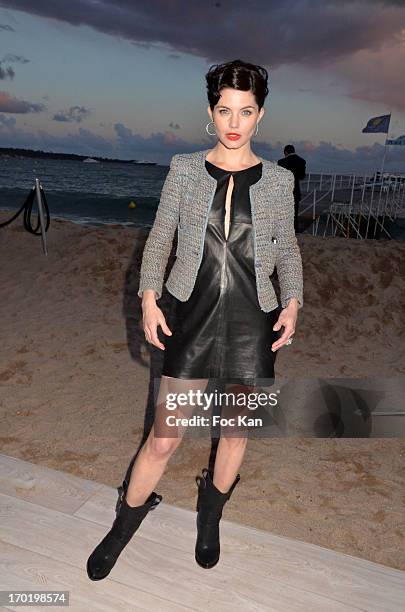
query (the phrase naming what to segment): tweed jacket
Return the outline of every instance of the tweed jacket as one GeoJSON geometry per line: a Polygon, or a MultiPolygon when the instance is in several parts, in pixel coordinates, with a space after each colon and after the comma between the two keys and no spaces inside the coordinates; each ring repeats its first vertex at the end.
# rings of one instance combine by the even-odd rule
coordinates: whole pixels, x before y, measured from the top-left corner
{"type": "MultiPolygon", "coordinates": [[[[205,166],[205,159],[211,148],[188,154],[177,154],[172,157],[169,170],[162,189],[160,201],[153,225],[146,240],[142,258],[138,296],[142,297],[144,289],[154,289],[157,299],[161,298],[164,276],[176,229],[177,233],[176,257],[165,285],[168,291],[181,301],[186,301],[191,295],[203,256],[204,242],[210,208],[213,201],[217,185],[216,179],[209,174],[205,166]]],[[[302,260],[294,228],[294,176],[292,172],[274,162],[257,156],[262,163],[262,177],[249,188],[252,218],[252,234],[255,258],[256,284],[260,308],[267,313],[279,306],[270,276],[276,267],[279,281],[281,306],[286,307],[291,297],[297,297],[299,309],[303,304],[303,281],[302,260]]]]}

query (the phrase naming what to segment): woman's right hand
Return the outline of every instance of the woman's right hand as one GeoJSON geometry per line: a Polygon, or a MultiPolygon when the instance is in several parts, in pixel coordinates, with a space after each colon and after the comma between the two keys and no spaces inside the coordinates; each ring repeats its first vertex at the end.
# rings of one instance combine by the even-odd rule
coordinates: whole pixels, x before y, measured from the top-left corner
{"type": "Polygon", "coordinates": [[[164,315],[161,309],[157,306],[154,292],[152,292],[152,296],[144,293],[142,300],[143,320],[143,327],[146,340],[161,350],[165,350],[165,346],[160,341],[158,337],[157,330],[159,324],[166,335],[173,335],[167,324],[164,315]]]}

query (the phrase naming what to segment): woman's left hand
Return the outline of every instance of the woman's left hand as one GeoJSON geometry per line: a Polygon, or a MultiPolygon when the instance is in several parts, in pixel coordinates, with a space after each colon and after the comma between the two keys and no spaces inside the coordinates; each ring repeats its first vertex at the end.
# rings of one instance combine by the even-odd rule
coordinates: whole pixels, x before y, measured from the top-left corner
{"type": "Polygon", "coordinates": [[[298,302],[296,298],[291,298],[286,308],[282,310],[277,321],[273,327],[273,331],[278,331],[284,325],[284,330],[281,336],[272,345],[271,349],[273,352],[277,350],[287,343],[288,339],[294,336],[298,310],[298,302]]]}

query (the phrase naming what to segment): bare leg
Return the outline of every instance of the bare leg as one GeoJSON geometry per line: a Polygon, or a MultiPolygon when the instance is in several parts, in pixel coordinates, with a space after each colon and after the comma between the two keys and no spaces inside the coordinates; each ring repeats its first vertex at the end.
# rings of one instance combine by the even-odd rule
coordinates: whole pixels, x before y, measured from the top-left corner
{"type": "MultiPolygon", "coordinates": [[[[157,437],[155,429],[156,419],[166,415],[165,404],[167,393],[186,393],[190,390],[200,389],[203,393],[208,383],[208,379],[200,379],[186,380],[162,376],[160,384],[157,402],[157,415],[148,437],[141,449],[134,463],[126,497],[129,506],[138,506],[143,504],[154,489],[161,478],[171,457],[181,442],[186,428],[177,428],[178,436],[173,434],[169,437],[157,437]]],[[[181,412],[178,408],[175,413],[176,416],[185,416],[188,407],[182,407],[181,412]]]]}
{"type": "Polygon", "coordinates": [[[226,436],[221,436],[218,446],[216,456],[213,481],[216,487],[223,493],[228,491],[235,479],[243,460],[247,444],[247,437],[241,437],[233,438],[226,436]]]}
{"type": "MultiPolygon", "coordinates": [[[[232,427],[224,427],[222,430],[224,435],[221,435],[217,450],[215,462],[213,481],[215,486],[223,493],[227,492],[233,483],[237,475],[243,460],[247,445],[248,438],[247,433],[232,437],[232,427]]],[[[243,393],[247,395],[253,390],[253,387],[242,385],[228,385],[228,391],[232,391],[236,395],[243,393]]],[[[227,406],[225,412],[225,416],[236,416],[241,412],[239,406],[227,406]]]]}

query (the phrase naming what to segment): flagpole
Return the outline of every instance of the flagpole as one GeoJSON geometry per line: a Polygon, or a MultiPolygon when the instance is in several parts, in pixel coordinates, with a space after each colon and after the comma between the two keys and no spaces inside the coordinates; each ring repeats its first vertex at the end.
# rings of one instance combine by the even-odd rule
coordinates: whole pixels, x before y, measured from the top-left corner
{"type": "Polygon", "coordinates": [[[386,156],[387,150],[387,143],[389,132],[389,126],[391,118],[392,112],[392,111],[388,114],[390,115],[390,119],[388,124],[386,137],[385,142],[384,151],[381,169],[380,173],[381,179],[382,183],[383,181],[383,173],[386,156]]]}
{"type": "Polygon", "coordinates": [[[383,180],[383,174],[385,161],[387,148],[387,136],[386,139],[384,148],[384,152],[383,156],[381,169],[380,173],[381,181],[383,180]]]}

